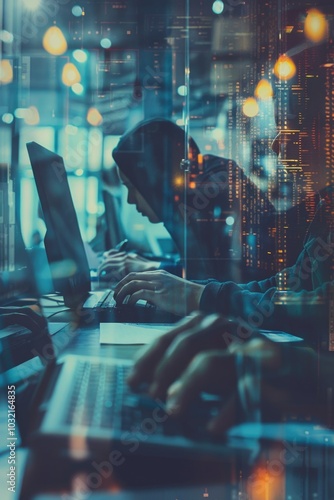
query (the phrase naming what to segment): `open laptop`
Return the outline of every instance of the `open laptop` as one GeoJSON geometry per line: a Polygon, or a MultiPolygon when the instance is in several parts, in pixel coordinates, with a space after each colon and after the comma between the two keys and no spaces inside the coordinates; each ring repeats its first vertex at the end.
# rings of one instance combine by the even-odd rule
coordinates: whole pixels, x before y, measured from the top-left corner
{"type": "Polygon", "coordinates": [[[90,272],[86,253],[80,231],[77,218],[70,191],[63,158],[51,151],[34,142],[29,142],[27,147],[47,230],[45,238],[45,246],[55,289],[63,296],[65,305],[76,310],[94,310],[98,312],[113,313],[117,319],[129,321],[157,321],[157,315],[160,321],[174,321],[178,318],[170,314],[156,311],[152,305],[143,301],[131,307],[117,306],[113,297],[113,290],[91,291],[91,285],[90,272]]]}
{"type": "Polygon", "coordinates": [[[61,360],[54,362],[52,367],[47,367],[42,386],[42,394],[37,395],[39,403],[34,426],[31,435],[31,445],[38,450],[53,450],[48,453],[67,455],[76,460],[88,460],[107,457],[117,453],[117,462],[121,465],[129,457],[141,456],[188,457],[226,457],[237,451],[243,450],[249,454],[254,444],[232,440],[226,445],[220,440],[213,440],[203,431],[210,418],[217,413],[221,401],[217,398],[204,394],[183,420],[177,420],[169,414],[163,401],[155,400],[143,393],[134,393],[127,385],[125,379],[132,364],[131,360],[103,358],[94,358],[86,356],[68,355],[61,360]]]}

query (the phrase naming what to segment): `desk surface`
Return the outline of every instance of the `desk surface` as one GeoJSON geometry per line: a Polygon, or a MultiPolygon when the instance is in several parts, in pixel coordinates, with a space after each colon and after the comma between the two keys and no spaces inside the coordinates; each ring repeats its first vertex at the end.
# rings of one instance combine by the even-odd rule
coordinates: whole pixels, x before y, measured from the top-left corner
{"type": "MultiPolygon", "coordinates": [[[[76,467],[71,471],[65,460],[50,464],[47,457],[35,457],[30,453],[26,470],[21,499],[29,499],[42,492],[38,486],[42,478],[49,476],[50,483],[49,494],[58,492],[55,498],[73,498],[73,490],[78,489],[82,499],[82,489],[86,489],[85,495],[96,496],[96,500],[104,500],[105,496],[101,489],[106,490],[108,498],[121,489],[120,500],[141,500],[145,498],[157,498],[164,500],[203,498],[206,487],[210,498],[215,498],[217,482],[220,482],[220,492],[225,491],[224,498],[267,498],[271,500],[315,498],[328,499],[334,498],[334,480],[330,465],[334,462],[334,448],[325,444],[315,449],[309,444],[301,446],[295,444],[291,441],[263,443],[262,450],[255,464],[237,463],[234,459],[224,465],[194,461],[148,458],[139,462],[126,462],[130,469],[122,476],[103,479],[96,489],[94,485],[96,470],[76,467]]],[[[76,328],[70,323],[67,327],[55,334],[53,340],[57,355],[72,354],[132,359],[138,350],[138,346],[124,345],[99,345],[99,326],[76,328]]]]}

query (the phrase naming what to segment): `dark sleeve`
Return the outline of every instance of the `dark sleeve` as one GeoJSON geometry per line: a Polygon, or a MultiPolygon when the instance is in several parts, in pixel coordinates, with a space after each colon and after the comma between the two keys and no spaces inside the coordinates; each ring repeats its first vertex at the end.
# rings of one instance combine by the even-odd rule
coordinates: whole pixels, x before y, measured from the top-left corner
{"type": "Polygon", "coordinates": [[[325,335],[328,330],[328,307],[329,283],[325,283],[315,290],[285,291],[283,301],[275,285],[275,277],[261,282],[245,285],[238,285],[232,282],[221,283],[211,282],[204,289],[200,303],[200,309],[206,312],[218,312],[230,317],[234,317],[245,320],[252,328],[279,330],[302,336],[304,338],[311,338],[315,335],[325,335]]]}

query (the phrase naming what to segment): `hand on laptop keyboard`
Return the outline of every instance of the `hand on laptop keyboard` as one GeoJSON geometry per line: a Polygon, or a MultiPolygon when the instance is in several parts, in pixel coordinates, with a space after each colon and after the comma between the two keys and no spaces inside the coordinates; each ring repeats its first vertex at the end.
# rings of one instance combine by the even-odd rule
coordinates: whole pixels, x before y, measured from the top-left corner
{"type": "Polygon", "coordinates": [[[2,327],[4,327],[16,324],[24,327],[34,333],[39,333],[47,328],[47,322],[45,318],[29,307],[0,307],[0,319],[2,327]]]}
{"type": "Polygon", "coordinates": [[[221,397],[224,402],[221,408],[216,409],[210,421],[204,426],[204,430],[220,436],[224,435],[229,427],[246,420],[256,421],[260,419],[277,421],[284,416],[293,414],[292,409],[302,405],[310,409],[310,414],[314,415],[315,402],[316,354],[313,350],[270,341],[253,330],[245,323],[237,321],[229,321],[218,315],[205,316],[198,314],[182,322],[157,340],[142,353],[128,377],[128,382],[131,387],[136,387],[145,382],[149,384],[148,390],[153,399],[166,400],[166,411],[174,418],[187,418],[192,407],[203,392],[213,393],[221,397]],[[304,369],[305,365],[309,368],[306,374],[304,369]],[[307,376],[308,382],[302,380],[307,376]]]}

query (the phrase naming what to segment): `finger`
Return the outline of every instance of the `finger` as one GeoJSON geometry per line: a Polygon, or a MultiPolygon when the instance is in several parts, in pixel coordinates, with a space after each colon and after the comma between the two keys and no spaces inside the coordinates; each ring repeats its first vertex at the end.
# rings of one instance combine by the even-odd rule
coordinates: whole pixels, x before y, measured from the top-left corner
{"type": "MultiPolygon", "coordinates": [[[[151,281],[156,279],[157,277],[157,272],[155,271],[146,271],[148,272],[143,272],[139,273],[133,272],[130,273],[124,278],[119,282],[115,289],[115,300],[117,295],[120,291],[121,291],[124,286],[131,282],[140,279],[138,280],[145,281],[151,281]]],[[[159,277],[159,272],[158,275],[159,277]]]]}
{"type": "Polygon", "coordinates": [[[198,354],[193,360],[180,378],[176,385],[171,386],[167,401],[167,410],[174,414],[179,414],[185,412],[191,402],[204,390],[210,389],[217,384],[217,380],[222,378],[230,371],[232,358],[224,353],[220,353],[215,351],[198,354]]]}
{"type": "Polygon", "coordinates": [[[103,253],[103,258],[115,257],[113,256],[117,255],[126,255],[126,252],[121,252],[116,249],[113,249],[103,253]]]}
{"type": "Polygon", "coordinates": [[[192,323],[192,327],[188,324],[187,330],[180,332],[178,336],[165,354],[157,367],[154,376],[154,382],[150,388],[150,392],[153,397],[164,397],[167,390],[170,385],[182,372],[196,354],[206,349],[224,349],[225,345],[221,337],[221,329],[226,322],[225,319],[217,315],[211,315],[206,317],[201,316],[196,318],[192,323]]]}
{"type": "Polygon", "coordinates": [[[237,393],[235,393],[229,397],[219,414],[210,421],[207,427],[208,432],[215,436],[220,437],[226,434],[227,430],[237,423],[238,419],[238,413],[237,408],[238,400],[237,393]]]}
{"type": "Polygon", "coordinates": [[[155,290],[156,286],[156,283],[146,280],[141,279],[141,275],[145,273],[131,273],[120,282],[125,284],[120,288],[116,287],[114,294],[115,299],[118,304],[122,304],[124,300],[128,295],[132,295],[137,292],[141,290],[155,290]],[[133,278],[128,282],[128,277],[132,275],[138,279],[133,278]]]}
{"type": "Polygon", "coordinates": [[[145,347],[139,354],[134,366],[126,381],[134,388],[143,382],[151,382],[157,364],[161,359],[169,346],[179,334],[197,324],[202,318],[204,314],[197,312],[190,317],[184,318],[175,325],[171,330],[155,341],[150,345],[145,347]]]}

